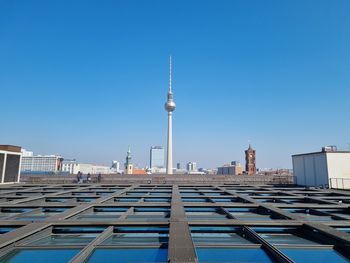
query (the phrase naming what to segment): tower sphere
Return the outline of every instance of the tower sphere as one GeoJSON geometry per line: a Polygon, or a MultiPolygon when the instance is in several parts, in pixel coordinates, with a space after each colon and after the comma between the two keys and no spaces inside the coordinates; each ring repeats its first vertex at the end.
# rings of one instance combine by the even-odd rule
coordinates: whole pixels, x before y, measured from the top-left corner
{"type": "Polygon", "coordinates": [[[171,100],[168,100],[165,104],[165,110],[169,112],[173,112],[175,110],[176,106],[175,102],[171,100]]]}

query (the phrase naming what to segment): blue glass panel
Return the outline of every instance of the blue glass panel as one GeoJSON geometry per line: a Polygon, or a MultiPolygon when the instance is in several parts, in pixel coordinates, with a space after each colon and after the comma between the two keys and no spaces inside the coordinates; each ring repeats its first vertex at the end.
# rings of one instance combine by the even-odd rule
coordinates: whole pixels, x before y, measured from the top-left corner
{"type": "Polygon", "coordinates": [[[17,229],[14,227],[0,227],[0,234],[2,234],[15,230],[13,229],[17,229]]]}
{"type": "Polygon", "coordinates": [[[1,212],[10,213],[19,213],[28,212],[32,210],[32,208],[3,208],[2,207],[1,212]]]}
{"type": "Polygon", "coordinates": [[[134,210],[136,212],[169,212],[170,210],[170,208],[168,207],[135,207],[134,210]]]}
{"type": "Polygon", "coordinates": [[[147,202],[164,202],[169,203],[170,201],[170,199],[168,198],[145,198],[144,201],[147,202]]]}
{"type": "Polygon", "coordinates": [[[332,249],[307,249],[287,248],[282,248],[278,249],[280,250],[293,260],[293,261],[298,262],[311,262],[326,263],[333,262],[331,263],[344,262],[349,262],[348,260],[336,251],[332,249]]]}
{"type": "Polygon", "coordinates": [[[55,263],[66,263],[76,255],[79,251],[79,249],[15,249],[4,256],[0,258],[0,262],[15,263],[31,262],[40,263],[48,263],[46,262],[55,263]]]}
{"type": "Polygon", "coordinates": [[[102,263],[113,262],[134,263],[167,262],[167,258],[168,250],[165,248],[155,248],[145,249],[142,248],[138,249],[96,249],[88,260],[87,262],[92,263],[97,263],[101,262],[102,263]]]}
{"type": "Polygon", "coordinates": [[[252,212],[256,210],[256,208],[250,208],[238,207],[234,207],[232,208],[226,208],[227,211],[232,212],[252,212]]]}
{"type": "Polygon", "coordinates": [[[71,198],[46,198],[46,202],[68,202],[66,201],[71,200],[71,198]]]}
{"type": "Polygon", "coordinates": [[[102,244],[105,245],[155,245],[159,246],[161,244],[167,244],[168,242],[168,234],[166,233],[159,233],[155,232],[145,233],[127,233],[123,232],[125,233],[114,234],[103,242],[102,244]]]}
{"type": "Polygon", "coordinates": [[[235,227],[217,226],[191,226],[190,228],[191,232],[201,231],[204,232],[214,232],[218,233],[223,232],[234,232],[239,230],[241,228],[235,227]]]}
{"type": "Polygon", "coordinates": [[[259,248],[198,248],[196,249],[199,262],[214,262],[219,263],[226,262],[224,263],[233,262],[274,262],[263,249],[259,248]]]}
{"type": "Polygon", "coordinates": [[[14,220],[25,221],[39,221],[44,220],[48,217],[46,216],[39,216],[31,215],[33,216],[23,217],[19,217],[14,220]]]}
{"type": "Polygon", "coordinates": [[[97,234],[77,234],[73,235],[59,234],[54,234],[32,242],[31,241],[30,245],[40,246],[41,245],[47,245],[45,246],[52,245],[85,245],[89,243],[93,240],[99,235],[97,234]]]}
{"type": "Polygon", "coordinates": [[[115,198],[114,201],[117,202],[137,202],[141,199],[139,198],[115,198]]]}
{"type": "Polygon", "coordinates": [[[350,233],[350,227],[340,227],[335,229],[337,229],[337,230],[345,232],[350,233]]]}
{"type": "Polygon", "coordinates": [[[90,202],[96,199],[97,198],[77,198],[77,202],[90,202]]]}
{"type": "Polygon", "coordinates": [[[211,198],[212,201],[217,202],[242,202],[241,200],[229,198],[211,198]]]}
{"type": "Polygon", "coordinates": [[[128,210],[128,207],[95,207],[94,210],[96,212],[124,212],[128,210]]]}
{"type": "Polygon", "coordinates": [[[156,232],[163,233],[167,233],[169,232],[169,228],[165,226],[164,227],[160,226],[148,227],[139,226],[141,227],[136,226],[134,227],[116,227],[115,226],[114,231],[120,233],[126,232],[133,233],[131,232],[139,233],[156,232]]]}
{"type": "Polygon", "coordinates": [[[185,210],[187,212],[217,212],[218,210],[218,208],[212,207],[186,207],[185,210]]]}
{"type": "Polygon", "coordinates": [[[183,202],[208,202],[208,199],[204,198],[188,198],[184,197],[186,198],[182,198],[183,202]]]}
{"type": "Polygon", "coordinates": [[[54,227],[54,228],[52,232],[55,233],[73,233],[71,234],[78,233],[101,233],[107,228],[103,226],[101,227],[54,227]]]}
{"type": "Polygon", "coordinates": [[[63,212],[69,208],[54,207],[46,207],[48,208],[43,208],[43,212],[50,212],[48,213],[54,212],[58,213],[63,212]]]}

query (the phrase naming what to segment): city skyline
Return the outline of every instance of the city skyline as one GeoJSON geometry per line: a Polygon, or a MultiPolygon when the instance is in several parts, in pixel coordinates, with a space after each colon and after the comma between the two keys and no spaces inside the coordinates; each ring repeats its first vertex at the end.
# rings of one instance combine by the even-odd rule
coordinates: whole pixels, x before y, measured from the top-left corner
{"type": "Polygon", "coordinates": [[[244,1],[222,1],[220,5],[206,1],[156,2],[157,9],[141,2],[135,5],[129,3],[107,2],[99,4],[89,1],[50,3],[45,1],[33,3],[3,1],[0,5],[0,34],[5,41],[0,41],[0,88],[3,97],[2,106],[7,110],[0,113],[3,122],[0,132],[1,143],[18,145],[40,154],[56,154],[90,163],[109,164],[114,158],[123,162],[128,145],[132,147],[135,164],[146,166],[149,161],[148,150],[153,145],[166,145],[166,116],[162,107],[166,96],[168,55],[173,54],[175,66],[176,103],[180,106],[174,121],[174,164],[179,162],[183,165],[191,160],[197,161],[198,167],[217,167],[236,159],[244,164],[244,152],[250,139],[257,152],[257,167],[292,168],[291,155],[318,150],[324,145],[337,145],[339,149],[349,149],[350,124],[347,120],[350,112],[346,102],[350,96],[350,68],[349,1],[334,1],[331,6],[327,1],[280,2],[274,1],[248,3],[244,1]]]}

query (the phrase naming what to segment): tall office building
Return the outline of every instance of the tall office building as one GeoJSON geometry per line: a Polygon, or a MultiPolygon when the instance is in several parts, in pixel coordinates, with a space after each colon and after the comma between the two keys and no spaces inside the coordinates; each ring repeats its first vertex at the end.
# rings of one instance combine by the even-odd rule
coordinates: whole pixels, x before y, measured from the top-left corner
{"type": "Polygon", "coordinates": [[[249,143],[249,148],[246,150],[245,151],[246,169],[247,174],[250,175],[255,175],[256,173],[256,151],[252,148],[250,144],[249,143]]]}
{"type": "Polygon", "coordinates": [[[196,172],[197,170],[197,166],[196,162],[188,162],[187,165],[187,171],[190,172],[196,172]]]}
{"type": "Polygon", "coordinates": [[[177,163],[177,168],[178,170],[181,169],[181,164],[179,163],[177,163]]]}
{"type": "Polygon", "coordinates": [[[169,84],[169,88],[167,97],[167,101],[165,104],[165,109],[168,113],[168,127],[167,148],[167,163],[166,170],[167,174],[173,174],[173,167],[172,146],[172,112],[176,109],[176,105],[173,99],[172,86],[172,66],[171,55],[170,57],[170,65],[169,84]]]}
{"type": "Polygon", "coordinates": [[[150,150],[150,168],[163,168],[164,166],[164,147],[160,146],[152,146],[150,150]]]}

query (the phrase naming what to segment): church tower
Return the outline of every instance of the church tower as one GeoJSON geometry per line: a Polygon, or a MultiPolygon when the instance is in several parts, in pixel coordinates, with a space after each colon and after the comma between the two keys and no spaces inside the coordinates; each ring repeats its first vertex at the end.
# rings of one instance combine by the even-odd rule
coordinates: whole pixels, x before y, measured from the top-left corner
{"type": "Polygon", "coordinates": [[[246,151],[245,149],[245,154],[246,166],[245,168],[248,175],[255,175],[256,173],[256,151],[252,148],[250,144],[249,143],[249,147],[246,151]]]}
{"type": "Polygon", "coordinates": [[[125,170],[124,173],[127,174],[133,174],[133,164],[131,162],[132,157],[131,156],[131,152],[130,147],[129,147],[126,158],[125,166],[125,170]]]}

